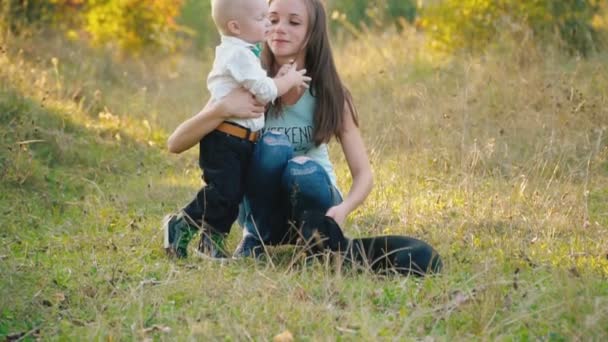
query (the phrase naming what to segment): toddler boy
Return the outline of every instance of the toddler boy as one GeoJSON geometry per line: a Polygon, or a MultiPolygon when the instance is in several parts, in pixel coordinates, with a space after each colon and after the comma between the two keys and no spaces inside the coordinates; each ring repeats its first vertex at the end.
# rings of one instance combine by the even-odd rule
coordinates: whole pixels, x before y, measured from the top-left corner
{"type": "MultiPolygon", "coordinates": [[[[253,119],[231,118],[225,121],[200,141],[199,165],[203,171],[203,179],[206,184],[189,204],[178,213],[167,215],[163,223],[165,251],[170,255],[182,258],[187,257],[187,248],[190,241],[200,230],[202,234],[198,251],[204,256],[215,258],[227,258],[223,242],[238,214],[238,208],[244,193],[246,172],[258,133],[264,124],[264,116],[253,119]]],[[[214,64],[208,76],[207,84],[212,100],[220,99],[237,87],[244,87],[250,91],[260,103],[269,103],[292,88],[297,86],[308,87],[309,77],[304,76],[304,70],[297,71],[293,68],[286,68],[286,72],[280,77],[270,78],[260,64],[258,44],[264,41],[269,29],[270,23],[267,17],[268,7],[266,0],[212,0],[212,17],[221,36],[221,43],[216,48],[214,64]]]]}

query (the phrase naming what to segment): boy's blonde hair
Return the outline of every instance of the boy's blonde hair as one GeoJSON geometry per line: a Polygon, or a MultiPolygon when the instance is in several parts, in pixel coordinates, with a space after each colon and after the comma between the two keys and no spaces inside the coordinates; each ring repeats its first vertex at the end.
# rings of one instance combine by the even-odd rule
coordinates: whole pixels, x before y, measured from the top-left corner
{"type": "Polygon", "coordinates": [[[212,17],[215,24],[219,32],[223,34],[230,34],[227,25],[229,21],[234,20],[239,20],[242,15],[244,15],[244,8],[247,0],[211,0],[211,7],[212,17]]]}

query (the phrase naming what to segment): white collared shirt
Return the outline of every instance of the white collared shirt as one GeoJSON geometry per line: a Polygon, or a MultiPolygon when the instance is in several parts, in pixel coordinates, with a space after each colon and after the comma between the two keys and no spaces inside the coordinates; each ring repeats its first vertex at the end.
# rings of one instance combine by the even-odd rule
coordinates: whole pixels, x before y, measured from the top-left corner
{"type": "MultiPolygon", "coordinates": [[[[212,69],[208,75],[207,86],[210,92],[212,99],[216,100],[220,99],[236,88],[242,86],[249,90],[256,98],[259,102],[266,103],[274,100],[277,96],[278,90],[273,80],[267,76],[267,73],[261,66],[259,58],[250,50],[253,45],[235,37],[221,35],[221,44],[216,47],[215,58],[212,69]]],[[[259,118],[247,119],[232,118],[228,120],[255,131],[260,130],[264,125],[264,116],[259,118]]]]}

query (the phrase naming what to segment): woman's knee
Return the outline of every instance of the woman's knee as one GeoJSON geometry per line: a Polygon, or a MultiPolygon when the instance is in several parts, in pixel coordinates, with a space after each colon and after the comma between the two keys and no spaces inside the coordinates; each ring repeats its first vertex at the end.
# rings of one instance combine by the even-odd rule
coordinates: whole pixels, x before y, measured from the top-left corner
{"type": "Polygon", "coordinates": [[[253,157],[260,167],[271,169],[275,169],[280,167],[284,167],[288,160],[292,159],[293,153],[293,148],[286,135],[278,132],[267,131],[261,137],[256,146],[253,157]]]}
{"type": "Polygon", "coordinates": [[[303,156],[299,156],[289,160],[283,174],[281,182],[283,187],[291,194],[297,193],[309,197],[327,197],[331,192],[331,182],[326,172],[319,163],[308,157],[303,156]]]}
{"type": "Polygon", "coordinates": [[[314,178],[326,182],[326,175],[324,170],[320,164],[309,157],[303,156],[298,156],[288,160],[288,161],[283,174],[283,183],[297,183],[305,179],[314,178]]]}

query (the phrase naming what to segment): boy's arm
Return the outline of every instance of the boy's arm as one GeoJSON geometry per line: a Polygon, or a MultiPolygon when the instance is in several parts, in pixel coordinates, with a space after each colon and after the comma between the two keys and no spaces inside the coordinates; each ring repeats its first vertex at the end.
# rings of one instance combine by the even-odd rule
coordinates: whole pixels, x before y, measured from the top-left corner
{"type": "Polygon", "coordinates": [[[276,85],[278,89],[278,95],[280,96],[284,94],[294,87],[298,87],[309,88],[309,83],[312,79],[306,75],[305,77],[306,69],[296,70],[296,65],[292,59],[291,61],[286,64],[283,64],[279,69],[274,79],[276,85]]]}
{"type": "Polygon", "coordinates": [[[310,77],[305,76],[306,69],[296,70],[294,66],[287,68],[283,75],[273,78],[269,78],[266,71],[261,67],[259,59],[249,51],[245,49],[240,49],[235,51],[227,60],[225,66],[227,72],[240,84],[247,89],[261,102],[265,104],[274,100],[278,97],[284,94],[292,88],[298,86],[308,87],[308,82],[310,82],[310,77]]]}
{"type": "Polygon", "coordinates": [[[245,48],[234,51],[225,63],[226,72],[238,83],[248,90],[261,102],[265,104],[273,100],[279,95],[277,87],[273,79],[269,78],[265,70],[261,67],[259,59],[250,51],[245,48]]]}
{"type": "Polygon", "coordinates": [[[273,79],[277,89],[278,96],[282,95],[289,91],[292,87],[301,86],[308,87],[307,81],[308,82],[310,81],[310,77],[304,76],[306,70],[304,69],[295,71],[295,67],[290,67],[284,75],[276,77],[273,79]]]}

